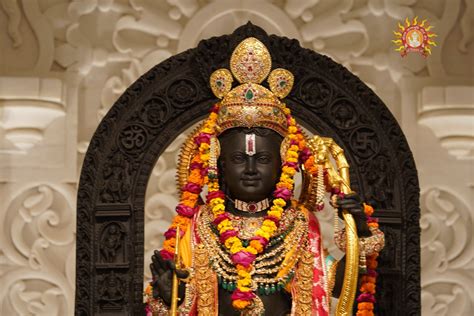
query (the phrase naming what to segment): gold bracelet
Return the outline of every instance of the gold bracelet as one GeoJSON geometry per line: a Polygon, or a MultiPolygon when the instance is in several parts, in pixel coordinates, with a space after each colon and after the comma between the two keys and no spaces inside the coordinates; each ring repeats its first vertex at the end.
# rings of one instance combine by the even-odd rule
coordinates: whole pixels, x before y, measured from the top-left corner
{"type": "MultiPolygon", "coordinates": [[[[378,228],[373,227],[369,227],[372,234],[372,236],[359,239],[359,252],[365,254],[365,256],[369,256],[375,253],[379,252],[384,248],[385,242],[384,233],[378,228]]],[[[336,232],[334,237],[335,243],[341,251],[345,251],[346,245],[345,229],[343,228],[336,232]]]]}

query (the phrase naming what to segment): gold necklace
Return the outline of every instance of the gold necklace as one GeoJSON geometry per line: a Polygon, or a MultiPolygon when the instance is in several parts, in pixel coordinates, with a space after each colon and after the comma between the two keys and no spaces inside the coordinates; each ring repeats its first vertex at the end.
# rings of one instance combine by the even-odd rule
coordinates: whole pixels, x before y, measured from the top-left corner
{"type": "MultiPolygon", "coordinates": [[[[256,259],[256,265],[251,273],[253,281],[253,290],[262,295],[273,293],[282,289],[293,277],[296,264],[301,256],[301,249],[306,248],[308,231],[307,222],[304,216],[301,213],[293,212],[299,216],[291,216],[293,223],[287,223],[288,229],[285,235],[276,236],[275,240],[281,239],[274,243],[268,252],[259,255],[256,259]],[[288,262],[293,263],[283,275],[278,276],[278,272],[286,267],[288,262]],[[293,252],[288,257],[288,253],[293,248],[293,252]]],[[[212,215],[207,207],[205,206],[198,219],[198,234],[208,252],[213,270],[217,273],[220,286],[229,291],[233,291],[236,286],[236,280],[238,279],[237,270],[233,264],[227,249],[223,248],[216,233],[212,228],[212,215]]],[[[237,216],[234,216],[235,221],[237,216]]]]}

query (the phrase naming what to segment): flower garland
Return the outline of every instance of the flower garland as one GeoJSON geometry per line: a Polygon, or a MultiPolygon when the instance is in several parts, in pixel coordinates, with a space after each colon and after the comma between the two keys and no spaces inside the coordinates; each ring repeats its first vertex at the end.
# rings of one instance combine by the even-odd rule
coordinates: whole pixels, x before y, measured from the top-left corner
{"type": "Polygon", "coordinates": [[[284,112],[287,118],[288,128],[289,147],[286,152],[285,160],[282,165],[282,170],[279,181],[273,194],[273,200],[272,205],[267,213],[261,226],[255,233],[246,247],[238,236],[238,232],[232,225],[229,214],[225,212],[224,194],[219,188],[217,177],[210,178],[208,185],[209,192],[207,198],[207,202],[210,207],[214,217],[213,223],[219,232],[221,242],[231,254],[231,260],[235,264],[237,271],[237,286],[231,296],[233,307],[240,310],[244,309],[251,304],[256,295],[253,291],[253,287],[251,274],[256,256],[264,251],[272,236],[273,237],[279,226],[280,219],[285,208],[291,200],[293,194],[294,182],[293,177],[298,170],[298,163],[300,158],[300,153],[305,147],[305,142],[301,131],[296,125],[296,121],[291,117],[290,110],[284,106],[284,112]]]}
{"type": "Polygon", "coordinates": [[[193,139],[197,147],[190,165],[189,171],[188,182],[183,186],[180,201],[176,208],[178,215],[174,218],[171,226],[164,234],[166,239],[160,252],[164,260],[173,260],[176,243],[176,229],[179,225],[182,235],[190,227],[192,218],[198,210],[197,202],[203,186],[207,183],[208,191],[206,201],[213,214],[213,223],[219,232],[219,240],[231,254],[231,260],[235,265],[238,273],[237,286],[231,297],[234,308],[241,310],[249,306],[256,295],[253,291],[253,287],[251,274],[257,254],[264,252],[265,248],[279,227],[279,222],[285,208],[290,202],[293,195],[294,181],[293,177],[299,168],[299,164],[303,164],[312,156],[310,151],[306,146],[305,138],[288,108],[283,105],[283,110],[286,116],[288,127],[287,137],[289,141],[289,147],[286,152],[285,160],[282,165],[282,171],[274,192],[272,205],[267,213],[261,226],[250,240],[249,244],[244,247],[243,241],[238,238],[238,232],[232,225],[229,214],[225,210],[225,194],[220,190],[218,181],[217,170],[212,169],[209,164],[211,157],[211,139],[216,136],[219,105],[215,105],[212,109],[209,117],[200,131],[193,139]]]}
{"type": "MultiPolygon", "coordinates": [[[[374,304],[376,300],[374,295],[375,295],[377,273],[375,270],[377,267],[377,261],[378,253],[375,253],[366,257],[367,273],[361,277],[361,281],[360,294],[357,299],[358,305],[358,309],[357,316],[374,316],[374,304]]],[[[379,225],[376,219],[371,217],[374,211],[370,205],[364,204],[364,211],[367,217],[367,222],[369,227],[379,228],[379,225]]]]}
{"type": "Polygon", "coordinates": [[[203,186],[207,181],[207,176],[210,156],[209,151],[211,138],[214,137],[217,118],[218,104],[212,108],[209,116],[200,132],[194,139],[197,148],[190,165],[190,170],[187,183],[183,186],[180,201],[176,208],[178,215],[174,217],[173,221],[170,227],[164,234],[165,238],[163,248],[160,252],[164,260],[173,260],[176,244],[176,229],[179,225],[181,237],[191,225],[191,220],[198,210],[197,202],[203,186]]]}

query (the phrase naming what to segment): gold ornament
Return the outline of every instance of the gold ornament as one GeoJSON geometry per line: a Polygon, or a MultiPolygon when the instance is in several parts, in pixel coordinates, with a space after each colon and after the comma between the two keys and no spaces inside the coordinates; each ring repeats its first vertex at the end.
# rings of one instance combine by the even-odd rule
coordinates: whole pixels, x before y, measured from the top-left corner
{"type": "Polygon", "coordinates": [[[233,74],[240,83],[261,83],[269,74],[271,67],[271,56],[264,44],[254,37],[249,37],[242,41],[236,48],[231,56],[230,67],[233,74]]]}
{"type": "Polygon", "coordinates": [[[229,70],[225,69],[218,69],[211,74],[210,81],[210,85],[213,92],[217,97],[221,99],[223,97],[231,90],[233,80],[232,75],[229,70]]]}
{"type": "Polygon", "coordinates": [[[293,85],[293,75],[287,70],[280,68],[271,71],[271,56],[264,44],[255,38],[249,37],[241,42],[236,48],[231,56],[230,65],[231,71],[224,69],[218,69],[211,75],[210,80],[211,89],[216,96],[221,99],[217,122],[220,134],[229,128],[242,127],[262,127],[271,129],[285,137],[287,133],[288,125],[285,110],[285,106],[279,99],[288,95],[293,85]],[[232,75],[236,78],[240,85],[231,90],[232,75]],[[268,77],[270,90],[259,84],[268,77]]]}
{"type": "Polygon", "coordinates": [[[282,98],[286,97],[290,92],[293,86],[294,81],[294,77],[292,73],[285,69],[279,68],[272,71],[269,76],[268,81],[271,90],[277,97],[282,98]]]}

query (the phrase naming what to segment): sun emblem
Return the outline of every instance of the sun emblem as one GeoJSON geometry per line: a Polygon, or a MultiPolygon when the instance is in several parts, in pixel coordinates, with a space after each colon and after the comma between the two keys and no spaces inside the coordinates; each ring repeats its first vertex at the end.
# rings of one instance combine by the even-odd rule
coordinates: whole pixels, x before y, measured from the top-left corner
{"type": "Polygon", "coordinates": [[[399,47],[394,50],[401,52],[400,53],[402,57],[406,56],[410,52],[416,52],[420,53],[424,58],[431,54],[431,46],[437,46],[435,42],[432,38],[437,36],[436,34],[430,31],[433,27],[432,25],[428,25],[426,18],[420,23],[417,22],[418,17],[415,17],[412,22],[406,17],[405,22],[406,26],[403,26],[399,21],[398,26],[401,32],[393,31],[397,39],[391,41],[399,47]]]}

